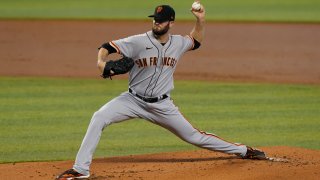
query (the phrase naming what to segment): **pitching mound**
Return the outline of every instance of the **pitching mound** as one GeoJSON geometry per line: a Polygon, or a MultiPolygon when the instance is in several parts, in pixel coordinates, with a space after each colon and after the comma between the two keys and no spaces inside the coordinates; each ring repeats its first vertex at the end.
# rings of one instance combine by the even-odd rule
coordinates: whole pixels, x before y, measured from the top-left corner
{"type": "MultiPolygon", "coordinates": [[[[240,159],[235,156],[204,150],[185,152],[167,153],[106,158],[94,160],[92,166],[92,175],[90,179],[156,179],[164,180],[173,179],[193,180],[196,179],[289,179],[317,179],[320,174],[320,151],[293,147],[264,147],[263,149],[270,156],[288,160],[286,161],[278,162],[240,159]]],[[[23,180],[28,179],[54,179],[56,175],[72,166],[73,161],[58,162],[36,162],[8,164],[0,164],[1,179],[19,179],[23,180]]]]}

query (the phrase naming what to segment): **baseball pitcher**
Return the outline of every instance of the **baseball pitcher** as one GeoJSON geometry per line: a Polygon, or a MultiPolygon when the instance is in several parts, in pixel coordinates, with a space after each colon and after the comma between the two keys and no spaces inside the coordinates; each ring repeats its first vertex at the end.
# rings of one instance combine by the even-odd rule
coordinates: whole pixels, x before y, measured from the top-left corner
{"type": "Polygon", "coordinates": [[[171,99],[170,92],[174,89],[173,74],[183,54],[188,51],[192,51],[199,48],[204,38],[205,10],[203,5],[196,9],[192,8],[191,11],[196,20],[195,24],[189,35],[183,36],[170,34],[170,30],[174,26],[175,16],[175,12],[173,8],[168,5],[161,5],[156,7],[154,13],[150,16],[153,20],[151,30],[147,32],[102,44],[99,50],[97,63],[103,78],[110,78],[115,75],[122,74],[129,72],[129,86],[128,90],[101,107],[98,111],[94,113],[80,148],[77,154],[75,162],[72,169],[67,170],[57,177],[57,179],[74,179],[87,178],[91,175],[89,171],[93,155],[101,136],[103,130],[111,124],[121,122],[135,118],[141,118],[167,129],[183,140],[198,147],[231,154],[235,154],[245,159],[266,159],[266,155],[263,151],[241,144],[228,142],[213,134],[200,131],[191,125],[171,99]],[[118,53],[122,55],[122,58],[117,60],[107,60],[109,54],[118,53]]]}

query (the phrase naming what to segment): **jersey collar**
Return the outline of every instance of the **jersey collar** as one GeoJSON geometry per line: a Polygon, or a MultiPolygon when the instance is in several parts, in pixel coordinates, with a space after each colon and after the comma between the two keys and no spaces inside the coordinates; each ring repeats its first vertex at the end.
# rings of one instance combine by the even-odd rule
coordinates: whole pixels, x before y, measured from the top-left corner
{"type": "Polygon", "coordinates": [[[150,38],[153,44],[159,48],[167,47],[170,43],[168,42],[170,42],[172,37],[171,38],[171,34],[169,34],[169,38],[165,45],[163,45],[153,36],[153,32],[152,31],[148,31],[147,34],[150,38]]]}

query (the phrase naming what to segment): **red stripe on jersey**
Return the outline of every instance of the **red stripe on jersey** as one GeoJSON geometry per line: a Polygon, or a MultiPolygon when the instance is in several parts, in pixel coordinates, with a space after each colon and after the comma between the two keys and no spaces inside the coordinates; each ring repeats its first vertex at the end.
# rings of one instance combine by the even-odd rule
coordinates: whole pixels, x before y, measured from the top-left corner
{"type": "MultiPolygon", "coordinates": [[[[208,136],[211,136],[226,142],[230,144],[232,144],[237,146],[241,146],[244,144],[237,143],[233,143],[225,140],[213,134],[202,131],[201,131],[198,129],[194,127],[193,126],[189,121],[184,115],[183,113],[179,111],[180,113],[189,124],[196,130],[200,133],[208,136]]],[[[173,101],[171,98],[172,102],[173,102],[173,101]]],[[[176,104],[175,106],[177,107],[176,104]]]]}
{"type": "Polygon", "coordinates": [[[242,146],[244,144],[237,143],[233,143],[225,140],[213,134],[202,131],[198,130],[200,129],[194,128],[202,134],[209,135],[207,136],[212,136],[216,138],[231,144],[238,146],[242,146]]]}
{"type": "Polygon", "coordinates": [[[110,45],[116,49],[117,53],[121,54],[120,53],[120,49],[116,44],[111,41],[110,44],[110,45]]]}

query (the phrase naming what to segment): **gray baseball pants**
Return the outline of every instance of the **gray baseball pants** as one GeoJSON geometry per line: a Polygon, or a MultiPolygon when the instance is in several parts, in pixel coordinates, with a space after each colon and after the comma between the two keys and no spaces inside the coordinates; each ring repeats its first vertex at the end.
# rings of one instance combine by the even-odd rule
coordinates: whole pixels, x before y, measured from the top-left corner
{"type": "Polygon", "coordinates": [[[73,169],[82,174],[87,175],[89,174],[89,170],[93,155],[101,136],[103,129],[109,125],[116,123],[122,122],[129,119],[136,118],[142,118],[167,129],[185,141],[196,146],[214,151],[218,151],[231,154],[238,154],[242,156],[246,154],[247,149],[245,145],[236,144],[225,141],[214,135],[199,131],[190,124],[179,111],[170,98],[167,98],[154,103],[147,103],[128,92],[124,92],[119,96],[115,98],[103,106],[96,112],[94,113],[80,148],[77,155],[73,169]]]}

